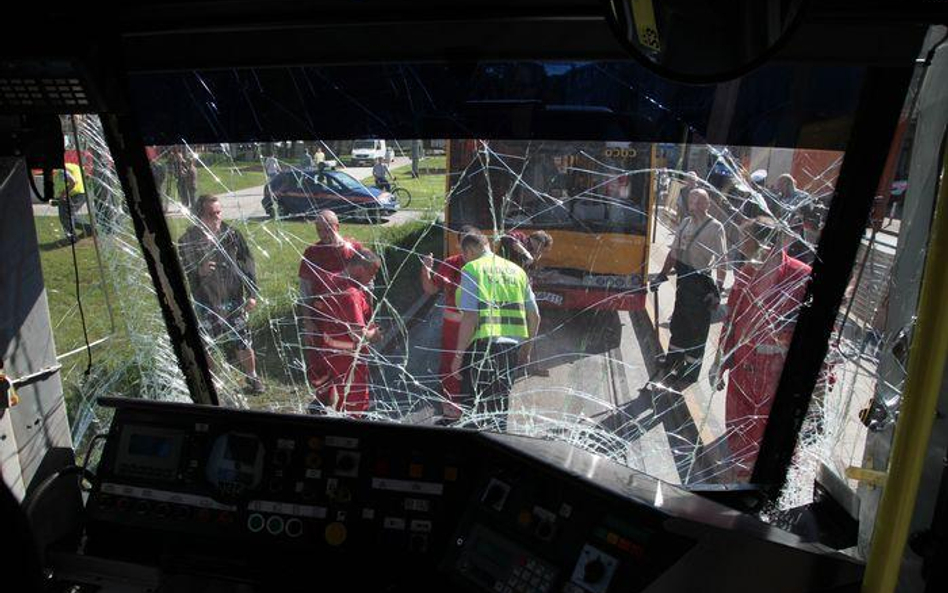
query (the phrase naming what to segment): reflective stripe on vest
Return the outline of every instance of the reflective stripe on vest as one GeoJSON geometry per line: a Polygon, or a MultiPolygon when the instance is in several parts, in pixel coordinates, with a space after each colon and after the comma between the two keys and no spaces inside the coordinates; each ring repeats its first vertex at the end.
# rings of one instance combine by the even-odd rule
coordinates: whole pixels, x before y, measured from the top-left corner
{"type": "Polygon", "coordinates": [[[467,263],[461,271],[469,273],[477,286],[479,306],[478,315],[478,325],[473,337],[474,340],[496,337],[527,338],[529,336],[526,319],[525,298],[528,280],[523,269],[511,262],[493,254],[488,254],[482,257],[467,263]]]}

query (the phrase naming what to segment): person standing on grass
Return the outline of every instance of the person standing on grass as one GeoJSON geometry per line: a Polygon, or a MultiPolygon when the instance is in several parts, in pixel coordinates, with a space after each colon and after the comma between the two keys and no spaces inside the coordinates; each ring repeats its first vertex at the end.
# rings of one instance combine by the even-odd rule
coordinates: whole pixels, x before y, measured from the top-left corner
{"type": "Polygon", "coordinates": [[[59,219],[66,239],[70,243],[75,243],[77,239],[76,229],[78,220],[77,213],[87,202],[87,198],[84,186],[83,175],[79,164],[67,162],[64,166],[65,187],[58,200],[57,205],[59,219]]]}
{"type": "Polygon", "coordinates": [[[199,218],[202,214],[200,210],[195,203],[197,191],[197,169],[194,160],[190,154],[182,152],[177,152],[175,160],[175,172],[177,183],[177,189],[179,202],[189,210],[193,210],[199,218]]]}
{"type": "Polygon", "coordinates": [[[318,337],[314,345],[321,356],[320,373],[312,378],[311,384],[315,392],[315,399],[309,406],[309,413],[319,413],[328,408],[336,411],[359,414],[368,411],[370,404],[370,374],[367,359],[368,344],[381,339],[380,329],[372,321],[372,309],[367,293],[381,265],[380,257],[368,249],[358,248],[346,262],[342,273],[328,275],[323,281],[323,292],[311,298],[318,337]]]}
{"type": "Polygon", "coordinates": [[[332,210],[323,210],[317,213],[315,225],[319,241],[305,249],[299,268],[301,309],[299,316],[303,321],[303,327],[307,376],[312,386],[325,374],[323,355],[317,347],[320,339],[318,326],[315,322],[313,298],[325,293],[332,275],[343,273],[347,263],[364,247],[355,239],[342,237],[339,231],[339,223],[337,215],[332,210]]]}
{"type": "Polygon", "coordinates": [[[460,409],[456,403],[460,395],[461,378],[451,372],[451,365],[454,358],[458,332],[462,315],[456,306],[456,293],[461,281],[461,270],[467,262],[464,251],[460,249],[461,240],[468,234],[480,234],[479,230],[472,226],[465,224],[457,235],[459,253],[443,260],[435,271],[433,267],[434,259],[431,253],[423,257],[420,278],[423,290],[428,295],[434,295],[443,290],[444,298],[441,335],[441,349],[439,373],[444,399],[442,415],[445,419],[457,419],[460,415],[460,409]]]}
{"type": "Polygon", "coordinates": [[[422,151],[422,144],[421,140],[413,140],[411,146],[411,177],[416,180],[419,176],[419,168],[422,151]]]}
{"type": "Polygon", "coordinates": [[[198,222],[186,230],[178,242],[179,253],[190,288],[196,314],[205,339],[224,348],[227,353],[233,350],[246,378],[246,391],[257,396],[265,391],[256,369],[256,359],[252,343],[252,333],[248,322],[249,314],[257,305],[256,297],[259,293],[253,256],[244,238],[240,232],[223,222],[221,205],[217,197],[203,194],[196,200],[195,209],[198,214],[198,222]]]}

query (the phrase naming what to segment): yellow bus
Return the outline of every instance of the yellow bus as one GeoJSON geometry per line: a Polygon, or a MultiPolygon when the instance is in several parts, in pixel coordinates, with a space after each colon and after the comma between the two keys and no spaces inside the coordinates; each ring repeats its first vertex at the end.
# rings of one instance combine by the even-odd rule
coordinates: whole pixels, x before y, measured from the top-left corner
{"type": "MultiPolygon", "coordinates": [[[[651,146],[647,144],[595,141],[588,142],[483,140],[449,140],[446,149],[446,195],[445,218],[447,229],[456,230],[469,223],[495,238],[515,232],[526,234],[542,229],[553,237],[552,251],[543,257],[542,266],[530,272],[535,294],[545,306],[572,310],[585,309],[633,310],[643,308],[653,208],[651,185],[651,146]]],[[[458,249],[453,240],[446,240],[445,253],[451,255],[458,249]]]]}

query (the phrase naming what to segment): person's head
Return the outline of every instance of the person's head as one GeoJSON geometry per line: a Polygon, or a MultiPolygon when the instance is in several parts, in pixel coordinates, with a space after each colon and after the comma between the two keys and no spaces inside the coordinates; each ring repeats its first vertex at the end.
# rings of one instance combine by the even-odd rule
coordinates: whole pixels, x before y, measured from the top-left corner
{"type": "Polygon", "coordinates": [[[688,194],[687,199],[688,209],[691,215],[703,217],[707,215],[710,205],[710,199],[707,191],[700,189],[692,189],[688,194]]]}
{"type": "Polygon", "coordinates": [[[370,250],[365,248],[360,248],[355,253],[346,263],[346,271],[351,278],[362,285],[368,285],[374,278],[381,266],[381,260],[379,256],[370,250]]]}
{"type": "Polygon", "coordinates": [[[553,161],[555,168],[558,173],[567,173],[569,169],[569,158],[564,155],[553,155],[553,161]]]}
{"type": "Polygon", "coordinates": [[[755,266],[763,262],[774,249],[780,249],[782,245],[782,232],[779,224],[774,218],[767,216],[759,216],[749,219],[741,225],[741,241],[738,247],[745,262],[755,266]]]}
{"type": "MultiPolygon", "coordinates": [[[[456,234],[458,249],[461,249],[461,243],[465,235],[470,234],[481,234],[481,232],[478,228],[473,225],[462,225],[456,234]]],[[[463,249],[461,252],[463,256],[463,249]]]]}
{"type": "Polygon", "coordinates": [[[382,164],[383,162],[383,158],[381,157],[376,157],[375,161],[377,165],[378,164],[382,164]]]}
{"type": "Polygon", "coordinates": [[[776,191],[783,197],[791,197],[796,191],[796,183],[794,178],[789,174],[782,174],[777,178],[775,186],[776,191]]]}
{"type": "Polygon", "coordinates": [[[204,225],[214,232],[218,232],[222,224],[222,208],[218,198],[212,195],[206,194],[199,196],[195,208],[199,218],[204,225]]]}
{"type": "Polygon", "coordinates": [[[545,231],[536,231],[529,235],[526,246],[528,250],[533,257],[535,262],[539,260],[552,249],[553,241],[552,237],[545,231]]]}
{"type": "Polygon", "coordinates": [[[460,247],[466,261],[472,261],[482,256],[488,251],[489,245],[488,237],[478,232],[476,233],[466,233],[461,239],[460,247]]]}
{"type": "Polygon", "coordinates": [[[683,178],[681,182],[685,185],[682,190],[687,192],[693,189],[698,188],[699,182],[698,184],[699,179],[698,175],[696,171],[688,171],[683,178]]]}
{"type": "Polygon", "coordinates": [[[321,243],[335,243],[338,236],[339,223],[337,215],[331,210],[325,209],[318,212],[315,221],[316,230],[321,243]]]}

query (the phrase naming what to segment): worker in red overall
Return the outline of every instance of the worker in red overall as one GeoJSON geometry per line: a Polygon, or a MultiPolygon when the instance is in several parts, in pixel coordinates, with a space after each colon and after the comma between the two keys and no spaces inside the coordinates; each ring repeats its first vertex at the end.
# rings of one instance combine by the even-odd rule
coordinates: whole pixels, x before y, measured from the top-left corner
{"type": "Polygon", "coordinates": [[[442,415],[445,419],[454,420],[460,418],[461,410],[456,403],[461,387],[461,378],[451,373],[451,364],[454,357],[461,317],[461,313],[456,307],[456,292],[461,280],[461,269],[467,262],[459,246],[464,234],[481,232],[476,228],[465,224],[456,237],[459,253],[443,260],[435,272],[433,268],[433,254],[430,253],[423,257],[420,273],[422,288],[426,294],[433,295],[440,291],[444,294],[441,337],[441,350],[439,372],[444,400],[442,404],[442,415]]]}
{"type": "Polygon", "coordinates": [[[302,311],[298,314],[303,320],[303,326],[307,377],[311,385],[321,382],[326,374],[323,365],[323,356],[315,345],[318,339],[311,301],[316,296],[326,292],[328,279],[343,272],[347,263],[363,246],[357,241],[350,238],[343,238],[339,232],[339,220],[332,210],[321,210],[316,217],[315,224],[319,241],[306,249],[299,267],[300,288],[302,311]]]}
{"type": "Polygon", "coordinates": [[[324,278],[325,291],[312,299],[318,337],[315,349],[322,357],[320,373],[310,377],[315,390],[316,400],[309,406],[312,412],[324,407],[343,412],[360,414],[368,410],[370,402],[370,375],[366,359],[369,343],[377,341],[381,336],[379,329],[372,321],[372,310],[366,290],[381,266],[380,258],[370,250],[362,248],[349,259],[343,272],[324,278]]]}
{"type": "Polygon", "coordinates": [[[745,261],[735,274],[735,283],[728,300],[729,315],[722,330],[719,350],[721,358],[711,369],[710,380],[715,391],[724,388],[723,373],[729,372],[725,410],[726,432],[736,480],[746,480],[750,475],[756,461],[793,333],[797,313],[802,305],[811,271],[810,266],[789,256],[784,245],[784,234],[772,218],[761,216],[747,221],[742,227],[743,242],[739,247],[745,261]]]}

